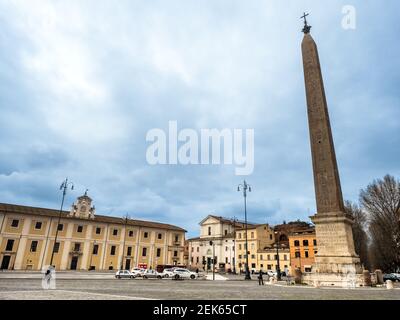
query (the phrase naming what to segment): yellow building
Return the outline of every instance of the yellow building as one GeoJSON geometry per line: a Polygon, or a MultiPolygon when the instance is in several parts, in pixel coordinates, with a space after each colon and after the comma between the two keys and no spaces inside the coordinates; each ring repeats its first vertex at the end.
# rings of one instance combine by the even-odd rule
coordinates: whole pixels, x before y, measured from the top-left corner
{"type": "Polygon", "coordinates": [[[50,264],[52,252],[54,247],[53,265],[59,270],[112,270],[119,269],[121,265],[126,269],[141,265],[153,268],[163,264],[178,265],[184,263],[184,252],[185,230],[173,225],[148,221],[134,220],[108,216],[96,215],[91,198],[86,194],[79,197],[69,212],[65,211],[61,212],[61,219],[58,225],[59,210],[47,209],[8,204],[0,204],[0,268],[18,270],[39,270],[50,264]],[[57,242],[54,243],[57,229],[58,227],[57,242]]]}
{"type": "Polygon", "coordinates": [[[316,236],[314,228],[308,228],[308,229],[296,231],[292,232],[289,236],[290,257],[292,269],[293,270],[297,269],[295,268],[301,269],[302,272],[311,272],[311,268],[315,261],[315,255],[317,252],[317,243],[316,236]]]}
{"type": "Polygon", "coordinates": [[[277,255],[279,255],[279,265],[280,271],[286,273],[291,274],[290,256],[290,252],[289,248],[285,247],[280,247],[277,254],[276,247],[267,247],[263,249],[258,251],[258,269],[256,270],[261,270],[265,272],[270,271],[276,272],[278,264],[277,255]]]}
{"type": "MultiPolygon", "coordinates": [[[[259,270],[261,265],[260,256],[258,252],[266,247],[270,247],[274,242],[274,232],[272,228],[267,224],[259,224],[255,225],[251,224],[248,224],[247,231],[248,253],[249,254],[248,258],[249,268],[250,272],[257,271],[259,270]]],[[[243,272],[245,271],[246,255],[246,250],[245,246],[246,240],[246,232],[244,227],[240,227],[240,228],[236,230],[236,237],[235,239],[237,263],[236,266],[237,271],[241,270],[243,272]]]]}

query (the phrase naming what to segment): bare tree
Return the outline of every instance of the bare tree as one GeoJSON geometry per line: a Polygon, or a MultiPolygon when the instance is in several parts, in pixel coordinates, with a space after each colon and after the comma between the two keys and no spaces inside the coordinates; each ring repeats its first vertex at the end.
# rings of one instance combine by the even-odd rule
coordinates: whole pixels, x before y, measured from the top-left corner
{"type": "Polygon", "coordinates": [[[365,212],[356,204],[346,200],[345,205],[346,212],[351,215],[354,221],[353,222],[352,229],[355,248],[356,253],[359,255],[361,262],[365,269],[370,269],[369,255],[368,248],[368,240],[369,242],[368,236],[366,232],[367,226],[367,217],[365,212]]]}
{"type": "Polygon", "coordinates": [[[394,272],[399,270],[400,266],[400,225],[399,221],[400,217],[400,181],[396,180],[393,176],[387,175],[382,179],[374,180],[365,190],[361,190],[360,195],[360,202],[368,214],[370,237],[371,235],[371,251],[374,267],[382,269],[385,272],[394,272]]]}

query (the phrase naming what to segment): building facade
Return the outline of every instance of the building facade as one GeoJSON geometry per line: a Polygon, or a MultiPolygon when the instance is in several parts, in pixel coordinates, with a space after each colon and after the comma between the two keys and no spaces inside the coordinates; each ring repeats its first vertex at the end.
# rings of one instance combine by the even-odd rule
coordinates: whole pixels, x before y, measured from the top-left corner
{"type": "Polygon", "coordinates": [[[311,268],[315,261],[315,254],[317,254],[317,243],[316,236],[314,228],[307,228],[309,229],[295,231],[290,234],[289,237],[290,257],[292,270],[299,269],[303,272],[311,272],[311,268]]]}
{"type": "Polygon", "coordinates": [[[189,265],[191,269],[208,270],[212,270],[213,260],[213,256],[215,261],[215,268],[220,270],[229,271],[233,271],[235,263],[235,229],[243,225],[243,224],[232,219],[232,220],[212,215],[209,215],[200,222],[200,236],[188,240],[189,245],[188,249],[189,257],[189,265]]]}
{"type": "Polygon", "coordinates": [[[281,272],[285,272],[287,274],[292,274],[291,266],[290,261],[290,251],[288,247],[284,247],[280,246],[277,253],[276,247],[265,248],[258,251],[258,265],[257,270],[262,270],[263,272],[270,271],[276,272],[278,269],[278,261],[277,256],[279,256],[279,268],[281,272]]]}
{"type": "MultiPolygon", "coordinates": [[[[260,261],[260,256],[258,252],[266,247],[270,247],[275,241],[274,232],[272,228],[267,224],[251,224],[247,226],[247,235],[248,251],[247,249],[249,255],[248,259],[249,267],[250,272],[254,272],[259,270],[262,263],[260,261]]],[[[236,246],[237,260],[236,269],[241,272],[245,272],[246,254],[246,231],[244,226],[240,226],[236,231],[236,246]]]]}
{"type": "Polygon", "coordinates": [[[120,268],[129,269],[139,265],[154,269],[158,265],[166,264],[177,265],[184,263],[184,252],[185,230],[177,226],[154,222],[119,218],[95,214],[95,209],[92,205],[92,200],[86,193],[79,197],[69,212],[63,210],[59,224],[59,210],[23,206],[8,204],[0,204],[0,268],[14,270],[40,270],[50,264],[52,253],[54,247],[53,264],[57,270],[115,270],[120,268]]]}

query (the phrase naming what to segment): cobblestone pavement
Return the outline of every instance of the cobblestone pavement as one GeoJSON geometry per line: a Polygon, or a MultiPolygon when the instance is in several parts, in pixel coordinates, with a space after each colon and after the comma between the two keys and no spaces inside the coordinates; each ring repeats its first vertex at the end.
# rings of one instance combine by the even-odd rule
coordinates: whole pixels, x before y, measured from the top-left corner
{"type": "Polygon", "coordinates": [[[198,300],[237,299],[267,299],[271,300],[284,299],[309,299],[313,300],[322,299],[354,299],[358,300],[371,299],[387,300],[391,299],[400,300],[400,288],[389,290],[385,288],[361,288],[357,289],[321,288],[275,285],[258,286],[257,281],[222,281],[188,280],[176,281],[168,279],[159,280],[153,279],[146,280],[142,279],[129,280],[105,279],[57,279],[56,290],[42,290],[41,285],[41,279],[28,279],[24,278],[14,279],[0,277],[0,299],[26,299],[30,300],[51,299],[84,300],[107,299],[125,300],[130,299],[194,299],[198,300]]]}

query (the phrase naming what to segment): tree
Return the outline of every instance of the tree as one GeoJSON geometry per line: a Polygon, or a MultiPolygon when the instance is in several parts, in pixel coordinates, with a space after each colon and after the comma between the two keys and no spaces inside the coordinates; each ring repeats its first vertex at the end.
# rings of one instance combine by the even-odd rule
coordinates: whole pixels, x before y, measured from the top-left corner
{"type": "Polygon", "coordinates": [[[369,242],[368,236],[366,232],[367,224],[367,217],[365,212],[361,210],[361,208],[356,204],[346,200],[345,205],[345,209],[347,214],[351,215],[354,221],[353,222],[352,228],[355,250],[359,257],[361,262],[365,269],[370,269],[369,255],[368,250],[368,240],[369,242]]]}
{"type": "Polygon", "coordinates": [[[387,175],[382,179],[374,180],[365,190],[361,190],[360,195],[360,202],[368,214],[369,226],[369,230],[371,238],[371,251],[374,267],[381,269],[385,272],[397,272],[400,268],[400,181],[396,180],[393,176],[387,175]]]}

